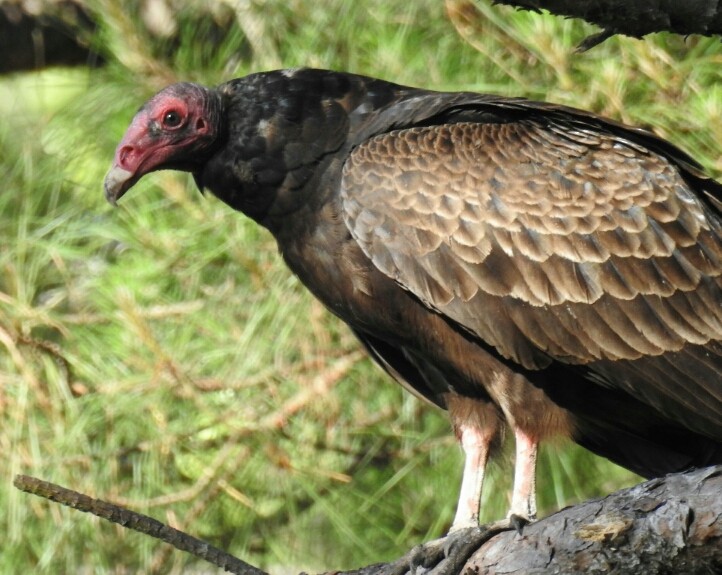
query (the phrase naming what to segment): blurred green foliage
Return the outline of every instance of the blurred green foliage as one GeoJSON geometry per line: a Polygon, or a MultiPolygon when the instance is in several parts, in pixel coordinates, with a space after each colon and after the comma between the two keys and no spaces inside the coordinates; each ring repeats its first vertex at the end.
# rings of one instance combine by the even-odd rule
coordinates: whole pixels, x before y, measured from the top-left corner
{"type": "MultiPolygon", "coordinates": [[[[100,24],[93,42],[109,61],[105,68],[48,71],[0,78],[0,163],[3,181],[0,199],[0,516],[3,533],[0,573],[148,572],[167,573],[209,568],[152,540],[16,491],[11,482],[17,472],[33,475],[151,514],[273,572],[345,568],[393,558],[417,542],[443,534],[452,520],[462,462],[444,415],[403,392],[365,358],[346,329],[321,308],[280,263],[271,236],[212,198],[201,197],[186,176],[162,172],[143,180],[115,211],[105,204],[100,186],[115,146],[136,108],[156,89],[180,78],[213,84],[260,69],[301,66],[329,67],[435,89],[486,91],[556,101],[655,129],[697,157],[712,173],[721,173],[722,51],[718,40],[655,35],[643,41],[615,37],[584,55],[573,49],[592,29],[581,23],[458,0],[405,2],[304,0],[224,3],[225,28],[194,15],[200,4],[175,2],[178,31],[171,42],[149,34],[142,23],[139,4],[92,0],[90,6],[100,24]]],[[[634,476],[569,444],[545,448],[538,471],[542,513],[635,482],[634,476]]],[[[503,516],[508,505],[511,468],[508,457],[493,465],[484,495],[485,521],[503,516]]]]}

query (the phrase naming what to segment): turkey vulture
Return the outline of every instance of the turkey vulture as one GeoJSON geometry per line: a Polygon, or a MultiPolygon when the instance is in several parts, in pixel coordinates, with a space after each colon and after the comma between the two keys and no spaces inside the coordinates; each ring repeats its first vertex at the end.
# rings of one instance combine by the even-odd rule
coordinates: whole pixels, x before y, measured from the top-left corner
{"type": "Polygon", "coordinates": [[[564,106],[474,93],[444,93],[406,87],[363,76],[303,68],[254,74],[211,88],[183,82],[160,91],[138,111],[119,145],[105,183],[106,198],[113,204],[145,174],[162,168],[191,172],[197,185],[270,230],[286,263],[313,294],[350,327],[372,357],[390,375],[414,394],[447,410],[466,457],[459,502],[452,530],[478,524],[480,496],[487,457],[508,425],[516,440],[516,464],[510,518],[535,518],[535,466],[539,441],[562,435],[646,477],[722,462],[722,185],[706,176],[693,158],[651,133],[564,106]]]}

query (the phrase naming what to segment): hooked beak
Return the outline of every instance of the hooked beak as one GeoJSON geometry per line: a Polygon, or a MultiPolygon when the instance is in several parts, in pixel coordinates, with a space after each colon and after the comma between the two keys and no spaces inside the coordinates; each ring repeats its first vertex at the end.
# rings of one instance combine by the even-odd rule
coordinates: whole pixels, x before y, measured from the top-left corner
{"type": "Polygon", "coordinates": [[[147,112],[141,109],[135,116],[115,151],[113,162],[104,179],[104,186],[105,196],[108,202],[115,206],[121,197],[145,174],[152,170],[159,162],[150,160],[159,147],[157,142],[150,138],[148,126],[149,122],[147,112]]]}
{"type": "Polygon", "coordinates": [[[139,178],[133,173],[119,166],[114,164],[105,176],[104,183],[105,196],[106,200],[114,206],[117,206],[117,202],[136,182],[139,178]]]}

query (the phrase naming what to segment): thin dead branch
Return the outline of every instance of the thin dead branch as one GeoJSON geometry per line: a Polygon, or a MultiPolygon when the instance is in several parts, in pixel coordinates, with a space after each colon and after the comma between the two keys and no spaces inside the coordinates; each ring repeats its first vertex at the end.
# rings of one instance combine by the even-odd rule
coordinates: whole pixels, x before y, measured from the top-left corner
{"type": "Polygon", "coordinates": [[[69,489],[25,475],[17,475],[13,484],[22,491],[45,498],[80,511],[89,513],[125,527],[164,541],[205,561],[222,568],[228,572],[239,575],[268,575],[264,571],[247,563],[179,530],[173,528],[153,518],[115,505],[104,500],[96,499],[69,489]]]}

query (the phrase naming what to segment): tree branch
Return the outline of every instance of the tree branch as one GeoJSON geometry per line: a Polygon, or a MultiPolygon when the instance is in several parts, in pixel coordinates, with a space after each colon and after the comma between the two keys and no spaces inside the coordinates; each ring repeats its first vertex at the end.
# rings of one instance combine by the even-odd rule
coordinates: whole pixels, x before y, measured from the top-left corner
{"type": "Polygon", "coordinates": [[[189,552],[195,556],[234,574],[241,575],[268,575],[265,572],[200,540],[175,529],[152,518],[123,508],[103,500],[95,499],[77,492],[30,476],[19,475],[14,478],[14,485],[21,490],[65,505],[83,512],[87,512],[120,525],[169,543],[180,550],[189,552]]]}
{"type": "MultiPolygon", "coordinates": [[[[492,534],[460,569],[449,570],[448,565],[454,561],[444,560],[430,571],[435,574],[455,575],[469,571],[473,573],[518,575],[531,573],[592,575],[612,572],[619,575],[683,573],[690,575],[722,572],[722,465],[651,480],[600,499],[586,502],[560,511],[526,527],[521,535],[511,531],[492,534]]],[[[160,539],[228,571],[245,575],[266,575],[263,571],[186,534],[171,528],[151,518],[55,485],[28,476],[16,476],[15,485],[22,490],[98,516],[160,539]]],[[[390,573],[411,573],[415,568],[405,560],[415,555],[411,553],[396,562],[370,565],[354,571],[334,572],[338,575],[384,575],[390,573]]]]}
{"type": "Polygon", "coordinates": [[[652,480],[595,501],[589,501],[561,511],[527,527],[521,537],[509,532],[500,534],[482,547],[466,565],[484,574],[559,573],[613,573],[619,575],[644,573],[650,575],[666,573],[705,574],[722,572],[722,465],[652,480]]]}
{"type": "Polygon", "coordinates": [[[492,3],[508,5],[527,10],[538,11],[544,9],[555,15],[583,19],[602,28],[602,32],[586,39],[580,46],[580,50],[587,50],[616,34],[622,34],[638,38],[653,32],[667,31],[683,35],[698,34],[709,36],[722,34],[722,4],[717,0],[629,0],[625,1],[613,0],[492,0],[492,3]]]}

